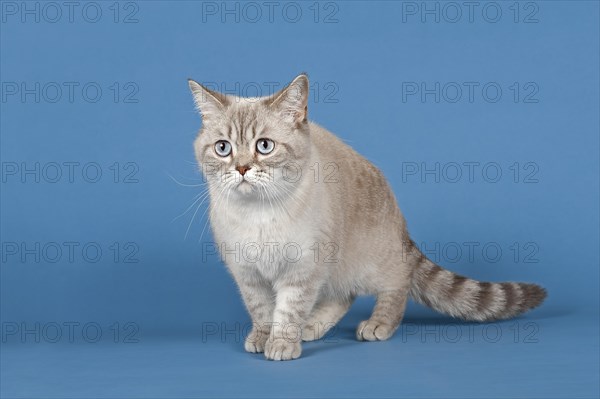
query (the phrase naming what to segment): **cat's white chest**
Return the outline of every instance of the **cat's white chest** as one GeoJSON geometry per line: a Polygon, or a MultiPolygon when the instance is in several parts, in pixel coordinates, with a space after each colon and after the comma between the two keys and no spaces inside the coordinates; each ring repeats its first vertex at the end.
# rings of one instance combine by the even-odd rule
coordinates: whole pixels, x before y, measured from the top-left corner
{"type": "Polygon", "coordinates": [[[269,280],[274,280],[286,268],[301,263],[304,258],[310,254],[311,248],[316,241],[309,230],[305,228],[306,224],[282,215],[278,217],[265,217],[260,215],[241,217],[230,214],[220,214],[211,216],[211,222],[224,262],[231,268],[245,268],[254,269],[269,280]]]}

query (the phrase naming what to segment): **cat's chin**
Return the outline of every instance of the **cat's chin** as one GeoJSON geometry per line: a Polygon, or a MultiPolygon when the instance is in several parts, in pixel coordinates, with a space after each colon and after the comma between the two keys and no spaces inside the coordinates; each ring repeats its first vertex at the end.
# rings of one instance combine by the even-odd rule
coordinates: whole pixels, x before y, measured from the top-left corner
{"type": "Polygon", "coordinates": [[[241,182],[240,182],[235,189],[238,193],[245,195],[250,195],[255,192],[255,188],[252,184],[245,180],[241,182]]]}

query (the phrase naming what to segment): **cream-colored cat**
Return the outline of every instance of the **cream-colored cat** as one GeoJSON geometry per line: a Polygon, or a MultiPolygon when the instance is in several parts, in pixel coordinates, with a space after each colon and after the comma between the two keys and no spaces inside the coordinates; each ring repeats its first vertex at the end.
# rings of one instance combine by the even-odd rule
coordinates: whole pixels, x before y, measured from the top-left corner
{"type": "Polygon", "coordinates": [[[260,98],[242,98],[216,93],[191,80],[189,84],[204,123],[194,145],[197,159],[207,179],[210,193],[210,222],[223,259],[238,285],[253,322],[253,327],[244,344],[248,352],[264,352],[267,359],[284,360],[299,358],[302,342],[321,338],[346,312],[357,295],[376,295],[377,301],[371,317],[358,325],[356,336],[361,341],[385,340],[391,337],[402,320],[408,296],[436,310],[465,320],[486,321],[513,317],[539,305],[545,298],[545,290],[537,285],[521,283],[484,283],[463,277],[441,268],[425,257],[409,238],[404,218],[384,177],[378,169],[331,133],[307,119],[309,84],[308,77],[302,73],[284,89],[272,96],[260,98]]]}

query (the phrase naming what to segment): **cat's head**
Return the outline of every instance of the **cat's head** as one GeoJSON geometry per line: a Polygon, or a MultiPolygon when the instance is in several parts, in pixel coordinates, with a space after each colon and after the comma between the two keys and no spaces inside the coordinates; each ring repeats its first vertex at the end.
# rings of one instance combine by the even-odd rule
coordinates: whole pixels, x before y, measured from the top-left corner
{"type": "Polygon", "coordinates": [[[298,176],[305,168],[310,156],[310,133],[307,118],[307,108],[309,89],[309,82],[306,74],[301,74],[282,90],[270,96],[257,98],[246,98],[227,95],[211,90],[192,80],[188,81],[196,105],[202,117],[202,127],[194,144],[196,157],[211,189],[215,192],[246,199],[270,197],[281,198],[290,193],[293,185],[298,181],[298,176]]]}

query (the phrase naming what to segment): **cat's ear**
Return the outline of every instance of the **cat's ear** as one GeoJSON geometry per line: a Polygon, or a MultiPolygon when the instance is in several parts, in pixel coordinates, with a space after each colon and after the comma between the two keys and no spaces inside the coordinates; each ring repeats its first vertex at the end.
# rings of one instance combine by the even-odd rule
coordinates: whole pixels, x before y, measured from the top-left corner
{"type": "Polygon", "coordinates": [[[309,82],[308,77],[304,72],[295,78],[290,84],[268,99],[267,102],[271,108],[277,111],[287,120],[295,124],[306,122],[308,114],[307,108],[309,93],[309,82]]]}
{"type": "Polygon", "coordinates": [[[208,119],[215,115],[222,113],[226,107],[230,104],[229,98],[224,94],[211,90],[191,79],[188,79],[188,83],[194,99],[197,109],[201,113],[203,120],[208,119]]]}

